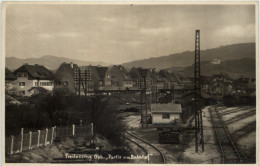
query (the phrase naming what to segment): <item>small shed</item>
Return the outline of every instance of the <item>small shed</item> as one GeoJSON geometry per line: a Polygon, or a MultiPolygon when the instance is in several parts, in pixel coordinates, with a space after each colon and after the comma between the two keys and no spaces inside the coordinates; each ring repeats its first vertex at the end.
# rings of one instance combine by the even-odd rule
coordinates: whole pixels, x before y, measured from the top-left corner
{"type": "Polygon", "coordinates": [[[181,120],[181,116],[182,112],[181,104],[151,104],[152,122],[152,124],[162,124],[166,125],[168,124],[172,124],[177,120],[181,120]]]}

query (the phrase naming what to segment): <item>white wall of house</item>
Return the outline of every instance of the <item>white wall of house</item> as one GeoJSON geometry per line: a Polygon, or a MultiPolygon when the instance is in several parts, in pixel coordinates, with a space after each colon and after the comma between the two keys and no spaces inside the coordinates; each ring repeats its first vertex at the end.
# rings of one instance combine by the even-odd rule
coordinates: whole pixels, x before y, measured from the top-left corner
{"type": "Polygon", "coordinates": [[[174,122],[175,119],[181,119],[180,114],[181,113],[152,113],[152,123],[155,124],[168,124],[174,122]],[[169,118],[163,118],[163,114],[169,114],[169,118]]]}
{"type": "Polygon", "coordinates": [[[54,88],[54,82],[51,80],[33,80],[33,87],[42,87],[46,89],[47,90],[52,91],[54,88]]]}
{"type": "Polygon", "coordinates": [[[29,95],[28,91],[33,85],[33,80],[28,80],[28,77],[17,77],[17,89],[18,95],[27,96],[29,95]]]}

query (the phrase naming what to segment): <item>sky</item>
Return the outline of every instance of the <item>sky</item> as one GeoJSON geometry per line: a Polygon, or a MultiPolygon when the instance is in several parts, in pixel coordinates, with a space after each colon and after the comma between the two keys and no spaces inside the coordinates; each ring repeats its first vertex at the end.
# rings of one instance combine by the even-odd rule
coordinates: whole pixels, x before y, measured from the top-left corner
{"type": "Polygon", "coordinates": [[[36,4],[8,4],[6,7],[6,57],[29,58],[37,58],[45,55],[49,55],[87,61],[95,61],[113,64],[119,64],[131,61],[153,57],[165,56],[170,54],[194,50],[195,30],[199,28],[201,37],[201,50],[208,49],[231,44],[240,43],[255,42],[255,5],[94,5],[36,4]]]}

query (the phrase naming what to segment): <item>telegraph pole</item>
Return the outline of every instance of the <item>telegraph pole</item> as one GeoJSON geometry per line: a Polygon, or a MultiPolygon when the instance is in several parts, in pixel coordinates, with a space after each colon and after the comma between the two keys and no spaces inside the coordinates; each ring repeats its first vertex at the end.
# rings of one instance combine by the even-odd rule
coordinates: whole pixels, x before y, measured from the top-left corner
{"type": "Polygon", "coordinates": [[[200,76],[200,30],[196,30],[195,43],[195,64],[194,77],[195,83],[194,87],[195,93],[195,147],[195,151],[198,152],[198,135],[200,132],[200,141],[202,148],[202,152],[204,152],[204,144],[203,125],[202,117],[201,102],[201,95],[200,76]]]}
{"type": "Polygon", "coordinates": [[[82,70],[78,69],[78,94],[80,97],[80,86],[81,80],[80,82],[81,78],[81,71],[82,70]]]}
{"type": "Polygon", "coordinates": [[[87,96],[87,69],[85,69],[85,74],[84,72],[85,76],[85,99],[87,96]]]}
{"type": "Polygon", "coordinates": [[[148,124],[147,120],[148,122],[147,117],[147,98],[146,94],[147,90],[146,82],[146,78],[144,76],[144,85],[145,99],[145,109],[146,113],[145,111],[146,119],[145,117],[146,121],[146,128],[148,128],[148,124]]]}
{"type": "Polygon", "coordinates": [[[141,106],[140,104],[141,108],[141,116],[142,130],[144,128],[143,121],[144,121],[143,114],[143,110],[142,103],[143,105],[142,92],[142,79],[139,79],[139,83],[140,93],[140,100],[141,106]]]}

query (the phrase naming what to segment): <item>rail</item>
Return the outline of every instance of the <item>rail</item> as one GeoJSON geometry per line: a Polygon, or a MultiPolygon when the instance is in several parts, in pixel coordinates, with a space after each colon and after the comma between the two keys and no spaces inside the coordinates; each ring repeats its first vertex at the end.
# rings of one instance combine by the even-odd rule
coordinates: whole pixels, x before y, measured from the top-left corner
{"type": "Polygon", "coordinates": [[[138,140],[139,140],[144,143],[150,146],[154,149],[159,153],[161,157],[162,163],[165,163],[165,158],[162,152],[156,147],[150,143],[132,134],[128,132],[124,132],[127,134],[133,137],[138,140]]]}
{"type": "MultiPolygon", "coordinates": [[[[219,113],[215,107],[214,111],[217,116],[219,123],[220,121],[220,123],[222,127],[217,127],[214,118],[216,118],[216,116],[214,117],[213,118],[212,110],[212,108],[210,112],[211,118],[211,119],[214,129],[216,137],[217,137],[218,145],[219,145],[222,157],[222,163],[226,163],[227,157],[225,153],[225,149],[222,147],[227,145],[223,145],[218,132],[218,129],[223,129],[226,136],[227,137],[230,144],[230,146],[233,150],[236,156],[240,163],[242,161],[239,152],[236,147],[232,139],[231,138],[229,133],[223,120],[219,114],[219,113]]],[[[225,136],[220,136],[223,137],[225,136]]]]}
{"type": "MultiPolygon", "coordinates": [[[[146,149],[136,142],[124,135],[123,137],[125,138],[136,145],[145,152],[146,155],[148,155],[148,151],[146,149]]],[[[148,159],[147,162],[148,164],[148,159]]]]}

